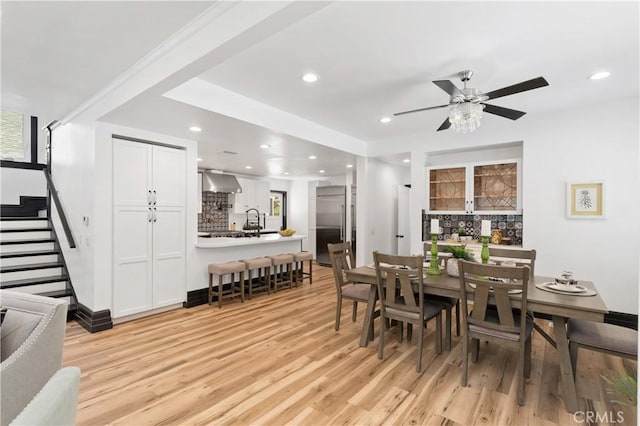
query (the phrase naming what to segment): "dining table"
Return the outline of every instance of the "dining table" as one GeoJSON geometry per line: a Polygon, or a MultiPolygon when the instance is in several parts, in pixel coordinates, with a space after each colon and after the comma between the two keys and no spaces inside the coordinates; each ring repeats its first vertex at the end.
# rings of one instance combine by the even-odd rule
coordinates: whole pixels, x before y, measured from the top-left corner
{"type": "MultiPolygon", "coordinates": [[[[541,289],[543,283],[554,282],[554,278],[546,276],[535,276],[529,280],[527,294],[528,311],[552,318],[554,337],[549,336],[543,329],[536,325],[536,329],[558,352],[563,392],[566,411],[573,413],[585,409],[580,403],[577,396],[574,373],[569,350],[569,343],[566,331],[566,323],[568,319],[579,319],[600,322],[604,322],[604,316],[608,311],[604,301],[592,282],[579,280],[578,284],[588,289],[591,296],[579,296],[575,294],[562,294],[541,289]]],[[[366,312],[360,339],[360,346],[364,347],[368,345],[370,327],[373,320],[378,297],[376,272],[372,264],[353,268],[345,271],[347,279],[356,283],[370,284],[370,289],[366,312]]],[[[423,291],[428,294],[456,298],[460,298],[460,278],[452,277],[443,272],[439,275],[428,275],[425,268],[425,274],[423,282],[423,291]]],[[[512,297],[512,307],[516,308],[520,307],[521,295],[515,293],[512,297]]],[[[473,300],[473,291],[468,289],[468,299],[473,300]]]]}

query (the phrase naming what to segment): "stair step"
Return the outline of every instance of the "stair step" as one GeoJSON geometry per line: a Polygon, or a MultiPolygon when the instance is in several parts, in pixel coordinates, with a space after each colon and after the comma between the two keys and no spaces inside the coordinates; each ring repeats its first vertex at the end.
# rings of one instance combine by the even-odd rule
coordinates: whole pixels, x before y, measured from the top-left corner
{"type": "Polygon", "coordinates": [[[73,296],[72,290],[68,289],[62,289],[64,290],[49,291],[45,292],[35,293],[35,294],[47,297],[58,298],[73,296]]]}
{"type": "Polygon", "coordinates": [[[46,228],[51,226],[48,218],[11,218],[11,220],[6,220],[6,218],[0,217],[0,229],[5,230],[29,229],[42,228],[46,228]]]}
{"type": "Polygon", "coordinates": [[[7,252],[9,253],[4,252],[0,253],[0,258],[11,258],[28,257],[48,255],[56,255],[60,254],[60,250],[51,249],[49,250],[35,250],[31,251],[11,252],[7,252]]]}
{"type": "Polygon", "coordinates": [[[4,241],[0,241],[0,245],[4,245],[23,244],[29,244],[50,243],[54,243],[56,239],[50,238],[46,238],[44,239],[36,239],[24,240],[4,241]]]}
{"type": "Polygon", "coordinates": [[[0,267],[0,273],[16,272],[21,271],[26,271],[42,269],[58,268],[64,266],[63,262],[58,261],[58,262],[39,263],[19,265],[5,266],[0,267]]]}
{"type": "Polygon", "coordinates": [[[60,275],[58,276],[54,276],[35,278],[7,281],[0,283],[0,288],[4,289],[29,286],[57,282],[61,282],[66,281],[70,278],[66,275],[60,275]]]}
{"type": "Polygon", "coordinates": [[[24,228],[4,229],[0,229],[0,233],[14,233],[33,232],[47,232],[52,230],[52,228],[48,227],[43,227],[45,228],[40,227],[42,228],[24,228]]]}
{"type": "Polygon", "coordinates": [[[32,220],[45,221],[49,219],[46,217],[30,217],[26,216],[24,217],[0,217],[1,222],[2,221],[30,221],[32,220]]]}

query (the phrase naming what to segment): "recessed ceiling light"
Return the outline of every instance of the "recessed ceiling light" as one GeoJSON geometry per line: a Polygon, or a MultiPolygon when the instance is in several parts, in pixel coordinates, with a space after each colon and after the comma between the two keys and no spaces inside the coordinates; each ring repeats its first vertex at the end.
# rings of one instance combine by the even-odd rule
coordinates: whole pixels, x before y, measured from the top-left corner
{"type": "Polygon", "coordinates": [[[318,80],[318,76],[316,74],[312,73],[307,73],[302,76],[302,80],[308,83],[312,83],[317,81],[318,80]]]}
{"type": "Polygon", "coordinates": [[[410,161],[410,159],[404,159],[403,162],[405,163],[409,163],[410,161]]]}
{"type": "Polygon", "coordinates": [[[190,131],[195,132],[200,132],[203,130],[200,127],[196,126],[191,126],[189,129],[190,131]]]}
{"type": "Polygon", "coordinates": [[[593,74],[588,78],[592,80],[597,80],[606,78],[610,76],[610,72],[606,71],[601,71],[593,74]]]}
{"type": "Polygon", "coordinates": [[[346,166],[347,168],[351,168],[354,166],[351,164],[347,164],[346,166]]]}
{"type": "Polygon", "coordinates": [[[386,116],[384,118],[383,116],[380,120],[381,123],[386,124],[390,122],[391,120],[391,118],[386,116]]]}
{"type": "Polygon", "coordinates": [[[201,158],[197,158],[198,163],[199,162],[204,160],[201,158]]]}
{"type": "Polygon", "coordinates": [[[284,175],[289,175],[289,172],[284,172],[284,175]]]}
{"type": "Polygon", "coordinates": [[[319,173],[325,173],[325,170],[319,170],[319,173]]]}
{"type": "Polygon", "coordinates": [[[259,147],[263,149],[267,149],[270,148],[270,145],[266,144],[261,144],[259,147]]]}
{"type": "Polygon", "coordinates": [[[311,159],[313,159],[311,160],[318,158],[314,155],[312,155],[307,158],[311,159]]]}
{"type": "Polygon", "coordinates": [[[252,166],[248,165],[244,167],[247,169],[252,169],[252,166]]]}

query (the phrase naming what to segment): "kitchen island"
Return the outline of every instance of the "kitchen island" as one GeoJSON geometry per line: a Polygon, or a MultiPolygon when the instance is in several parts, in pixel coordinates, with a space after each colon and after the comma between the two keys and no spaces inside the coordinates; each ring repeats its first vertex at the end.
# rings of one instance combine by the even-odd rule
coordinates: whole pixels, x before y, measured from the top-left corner
{"type": "Polygon", "coordinates": [[[227,237],[217,238],[207,238],[199,237],[195,246],[195,269],[189,272],[190,277],[187,292],[187,301],[184,306],[194,306],[201,303],[208,289],[208,264],[215,263],[240,260],[302,251],[302,242],[307,236],[294,234],[293,236],[283,237],[278,234],[267,234],[259,237],[231,238],[227,237]]]}

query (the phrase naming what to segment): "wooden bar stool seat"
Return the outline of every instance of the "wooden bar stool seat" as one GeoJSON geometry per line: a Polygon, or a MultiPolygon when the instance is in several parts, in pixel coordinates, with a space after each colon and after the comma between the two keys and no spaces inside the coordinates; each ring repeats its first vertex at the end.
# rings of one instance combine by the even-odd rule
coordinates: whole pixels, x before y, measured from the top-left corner
{"type": "Polygon", "coordinates": [[[312,253],[304,251],[303,252],[293,253],[292,254],[294,258],[294,263],[295,281],[296,285],[301,284],[304,279],[308,279],[310,284],[312,284],[312,265],[313,257],[312,253]],[[304,272],[304,262],[308,260],[308,272],[304,272]]]}
{"type": "Polygon", "coordinates": [[[214,291],[213,276],[215,275],[219,277],[217,287],[218,307],[221,308],[223,298],[234,297],[237,295],[236,290],[236,284],[234,280],[235,273],[239,273],[239,277],[241,302],[244,302],[244,287],[243,283],[244,279],[244,273],[246,266],[244,262],[234,261],[221,263],[213,263],[208,265],[209,279],[208,303],[211,305],[214,291]],[[226,275],[230,275],[230,280],[229,289],[224,289],[223,282],[223,277],[226,275]]]}
{"type": "Polygon", "coordinates": [[[293,265],[294,257],[289,254],[281,254],[274,256],[267,256],[271,261],[273,269],[272,271],[273,277],[272,283],[275,292],[277,292],[279,286],[283,286],[287,285],[290,289],[293,284],[293,265]]]}
{"type": "Polygon", "coordinates": [[[271,259],[263,257],[261,258],[257,258],[241,260],[246,266],[248,276],[247,281],[248,279],[249,300],[252,300],[252,294],[254,290],[266,290],[267,294],[270,294],[271,285],[271,281],[270,277],[272,264],[271,259]],[[252,274],[252,270],[256,270],[256,281],[253,281],[252,274]],[[263,272],[261,276],[261,268],[263,272]]]}

